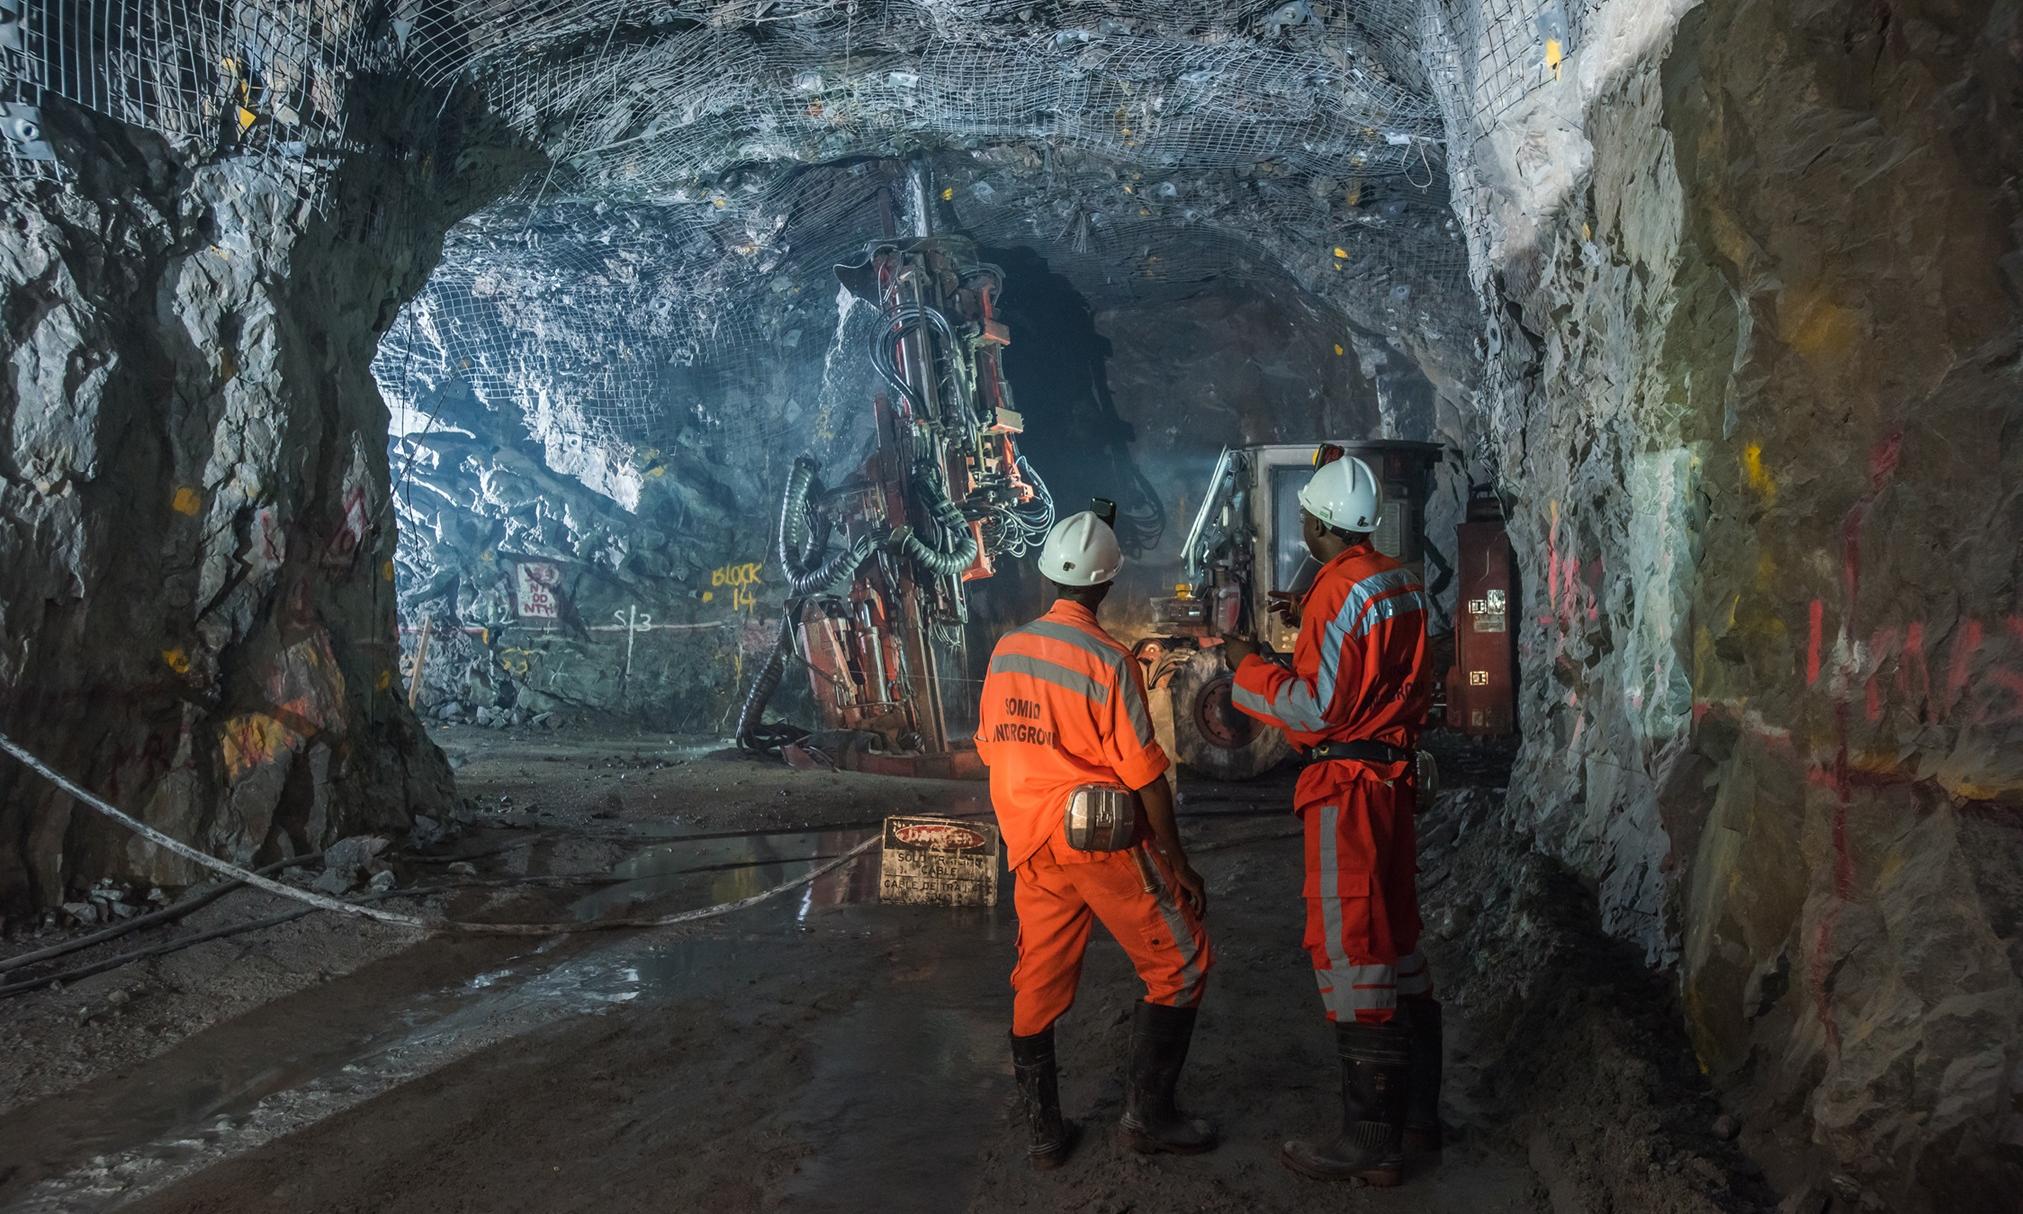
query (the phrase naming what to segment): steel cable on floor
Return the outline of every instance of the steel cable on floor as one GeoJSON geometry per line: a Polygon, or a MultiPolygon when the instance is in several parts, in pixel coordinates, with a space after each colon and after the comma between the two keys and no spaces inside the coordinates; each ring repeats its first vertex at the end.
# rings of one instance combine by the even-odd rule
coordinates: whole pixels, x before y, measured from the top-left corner
{"type": "Polygon", "coordinates": [[[0,749],[81,803],[162,848],[240,882],[318,909],[420,931],[523,936],[542,936],[606,930],[661,928],[699,921],[745,909],[811,883],[848,864],[882,842],[882,834],[875,834],[835,859],[789,881],[738,900],[657,917],[612,918],[572,923],[483,923],[431,918],[385,910],[293,887],[215,857],[139,821],[73,782],[1,732],[0,749]]]}

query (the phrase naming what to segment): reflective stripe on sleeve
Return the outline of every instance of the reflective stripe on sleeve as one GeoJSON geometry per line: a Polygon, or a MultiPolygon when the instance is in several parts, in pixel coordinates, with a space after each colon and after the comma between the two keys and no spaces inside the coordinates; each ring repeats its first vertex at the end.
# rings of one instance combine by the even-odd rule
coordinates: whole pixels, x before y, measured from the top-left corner
{"type": "Polygon", "coordinates": [[[1141,747],[1149,747],[1155,742],[1155,732],[1150,718],[1145,696],[1137,690],[1136,685],[1128,682],[1128,673],[1120,677],[1119,693],[1124,697],[1125,712],[1135,734],[1135,739],[1141,747]]]}
{"type": "Polygon", "coordinates": [[[1286,681],[1270,703],[1274,713],[1289,727],[1312,733],[1321,732],[1328,727],[1320,704],[1303,680],[1296,677],[1286,681]]]}

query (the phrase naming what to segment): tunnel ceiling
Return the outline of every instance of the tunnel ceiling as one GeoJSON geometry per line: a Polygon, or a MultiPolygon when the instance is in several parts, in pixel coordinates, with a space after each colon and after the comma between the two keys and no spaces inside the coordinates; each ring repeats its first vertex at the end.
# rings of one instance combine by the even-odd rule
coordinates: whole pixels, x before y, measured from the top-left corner
{"type": "Polygon", "coordinates": [[[668,391],[668,368],[704,368],[731,380],[756,361],[826,342],[835,317],[829,268],[877,235],[893,158],[924,151],[935,164],[939,221],[991,244],[1035,247],[1099,308],[1159,302],[1242,285],[1295,297],[1323,323],[1396,336],[1420,357],[1456,363],[1471,303],[1439,165],[1440,122],[1412,50],[1413,1],[1344,9],[1295,5],[1167,5],[971,3],[465,6],[406,34],[408,62],[432,82],[468,81],[518,134],[552,158],[548,168],[454,234],[439,272],[380,366],[393,379],[417,347],[494,397],[539,377],[542,365],[602,367],[554,396],[571,421],[639,440],[662,438],[679,412],[710,409],[668,391]]]}
{"type": "Polygon", "coordinates": [[[52,55],[47,89],[194,140],[221,125],[249,151],[309,161],[368,127],[427,122],[411,93],[371,82],[408,81],[474,98],[541,162],[513,191],[453,232],[435,280],[401,320],[377,370],[397,383],[419,354],[466,378],[482,396],[525,387],[545,367],[602,366],[592,381],[573,376],[571,418],[626,438],[648,436],[664,422],[669,368],[711,368],[726,375],[806,341],[825,344],[835,313],[827,269],[880,231],[879,191],[895,158],[922,151],[935,162],[942,222],[993,244],[1036,248],[1099,308],[1158,303],[1237,286],[1292,296],[1320,322],[1388,339],[1443,379],[1463,378],[1478,316],[1444,179],[1444,128],[1422,49],[1428,0],[1342,4],[1025,2],[1021,0],[746,0],[715,3],[312,0],[170,10],[130,1],[84,5],[131,24],[99,72],[63,73],[79,56],[52,55]],[[373,105],[414,113],[359,115],[373,105]]]}

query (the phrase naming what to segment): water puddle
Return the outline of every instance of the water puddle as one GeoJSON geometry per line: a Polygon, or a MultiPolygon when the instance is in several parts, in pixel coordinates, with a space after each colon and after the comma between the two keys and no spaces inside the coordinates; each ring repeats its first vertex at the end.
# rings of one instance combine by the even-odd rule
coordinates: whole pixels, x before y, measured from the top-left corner
{"type": "MultiPolygon", "coordinates": [[[[637,912],[638,904],[649,901],[669,912],[736,901],[782,885],[814,866],[840,858],[873,834],[867,829],[770,833],[729,837],[699,836],[649,847],[614,867],[612,875],[621,880],[576,900],[569,912],[585,920],[637,912]]],[[[876,855],[813,882],[798,900],[808,908],[877,900],[876,855]]]]}
{"type": "MultiPolygon", "coordinates": [[[[804,932],[813,912],[877,900],[876,851],[773,901],[735,914],[739,936],[641,934],[551,939],[503,959],[483,963],[468,977],[387,1006],[368,997],[342,998],[343,985],[329,991],[328,1013],[305,1025],[299,1006],[284,1015],[270,1007],[200,1035],[85,1101],[66,1093],[0,1122],[21,1124],[8,1146],[23,1164],[15,1183],[47,1176],[6,1208],[32,1211],[90,1211],[129,1201],[351,1108],[424,1075],[568,1016],[598,1014],[640,999],[727,995],[759,973],[760,953],[750,935],[804,932]],[[247,1059],[286,1058],[285,1064],[250,1069],[247,1059]]],[[[583,920],[616,913],[662,913],[736,900],[787,882],[868,837],[864,831],[820,831],[660,845],[629,859],[615,874],[628,879],[578,899],[568,912],[583,920]]]]}

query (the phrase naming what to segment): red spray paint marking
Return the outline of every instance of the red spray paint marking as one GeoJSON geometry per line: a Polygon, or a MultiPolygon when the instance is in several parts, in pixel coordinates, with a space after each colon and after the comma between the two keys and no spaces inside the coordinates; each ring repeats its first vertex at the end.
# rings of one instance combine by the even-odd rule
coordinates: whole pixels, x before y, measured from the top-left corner
{"type": "MultiPolygon", "coordinates": [[[[1810,969],[1817,1011],[1831,1048],[1838,1055],[1840,1036],[1830,994],[1826,988],[1826,965],[1841,908],[1852,895],[1854,873],[1848,834],[1851,788],[1848,776],[1848,705],[1844,699],[1835,708],[1835,751],[1832,767],[1835,800],[1831,828],[1834,857],[1834,903],[1823,917],[1816,935],[1810,969]]],[[[1854,635],[1861,577],[1861,533],[1876,498],[1895,473],[1901,458],[1902,431],[1893,432],[1872,450],[1870,458],[1870,490],[1849,511],[1842,524],[1844,613],[1844,628],[1848,636],[1854,635]]]]}
{"type": "MultiPolygon", "coordinates": [[[[1835,802],[1830,832],[1834,851],[1834,903],[1823,916],[1816,936],[1810,969],[1817,1010],[1831,1048],[1838,1055],[1840,1036],[1829,992],[1826,988],[1826,963],[1840,911],[1853,892],[1854,871],[1847,829],[1851,795],[1848,755],[1848,704],[1843,696],[1835,710],[1835,752],[1832,767],[1835,802]]],[[[1851,507],[1842,524],[1844,609],[1843,626],[1846,636],[1855,636],[1861,574],[1861,533],[1875,500],[1893,476],[1901,460],[1903,431],[1894,430],[1872,449],[1870,457],[1870,490],[1851,507]]]]}
{"type": "Polygon", "coordinates": [[[1924,622],[1915,619],[1907,625],[1903,649],[1899,658],[1897,690],[1907,701],[1920,706],[1920,717],[1926,715],[1925,707],[1931,699],[1931,682],[1924,640],[1924,622]]]}
{"type": "Polygon", "coordinates": [[[1807,686],[1815,686],[1818,682],[1821,669],[1821,653],[1823,626],[1823,601],[1815,597],[1809,604],[1808,646],[1807,651],[1807,686]]]}

